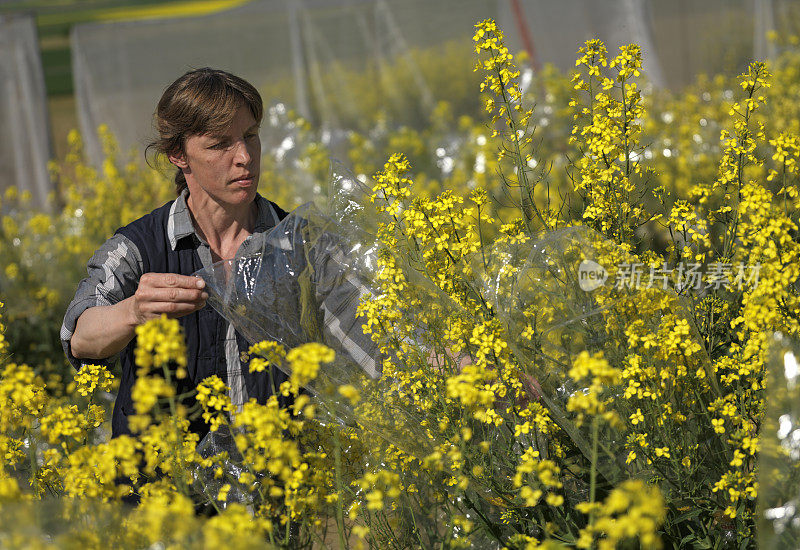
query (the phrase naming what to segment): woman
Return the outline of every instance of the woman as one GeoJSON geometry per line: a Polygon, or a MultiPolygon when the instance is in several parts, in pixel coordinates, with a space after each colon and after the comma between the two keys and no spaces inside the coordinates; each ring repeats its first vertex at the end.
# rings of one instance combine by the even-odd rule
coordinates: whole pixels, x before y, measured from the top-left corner
{"type": "MultiPolygon", "coordinates": [[[[261,148],[258,132],[263,113],[262,99],[256,89],[244,80],[223,71],[204,68],[186,73],[167,88],[157,105],[156,122],[159,138],[151,145],[177,168],[175,182],[179,197],[117,231],[94,255],[88,265],[88,277],[82,280],[65,316],[60,336],[68,359],[77,368],[86,363],[111,363],[118,353],[123,373],[112,417],[112,436],[130,433],[127,417],[134,413],[131,394],[136,372],[134,357],[136,326],[165,314],[179,320],[186,338],[188,378],[177,381],[177,393],[188,393],[205,377],[216,374],[228,383],[233,404],[239,405],[253,397],[263,403],[275,388],[267,382],[279,383],[286,377],[274,368],[272,373],[251,373],[239,359],[249,344],[217,313],[207,305],[203,281],[190,274],[213,263],[257,248],[255,236],[262,235],[286,216],[286,212],[257,194],[261,148]]],[[[202,435],[208,430],[201,418],[194,421],[190,429],[202,435]]]]}

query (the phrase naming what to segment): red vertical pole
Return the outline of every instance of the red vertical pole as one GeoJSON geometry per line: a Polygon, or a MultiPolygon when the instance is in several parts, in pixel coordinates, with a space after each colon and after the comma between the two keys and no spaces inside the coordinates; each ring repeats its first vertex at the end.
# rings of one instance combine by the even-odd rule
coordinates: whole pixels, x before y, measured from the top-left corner
{"type": "Polygon", "coordinates": [[[528,53],[530,57],[530,62],[535,72],[539,72],[542,69],[536,53],[531,35],[520,0],[510,0],[511,6],[515,16],[517,26],[525,49],[528,53]]]}

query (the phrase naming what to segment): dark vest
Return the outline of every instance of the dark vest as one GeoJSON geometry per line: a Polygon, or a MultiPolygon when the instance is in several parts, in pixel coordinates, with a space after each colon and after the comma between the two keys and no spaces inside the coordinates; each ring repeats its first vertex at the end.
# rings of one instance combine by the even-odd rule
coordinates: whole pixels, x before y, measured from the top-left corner
{"type": "MultiPolygon", "coordinates": [[[[207,304],[203,309],[178,319],[184,334],[187,352],[187,377],[174,383],[178,395],[189,393],[206,377],[216,374],[227,383],[228,376],[224,345],[228,322],[207,304]]],[[[172,273],[189,275],[204,268],[190,238],[178,240],[176,249],[172,250],[167,231],[167,224],[171,205],[174,201],[170,202],[117,231],[129,239],[138,247],[144,263],[144,273],[172,273]]],[[[131,434],[127,417],[135,413],[131,395],[137,369],[134,358],[136,337],[120,353],[122,375],[112,417],[112,437],[124,434],[131,434]]],[[[248,398],[256,398],[259,403],[265,403],[267,398],[274,393],[281,382],[287,379],[286,375],[274,367],[260,373],[250,373],[247,363],[243,363],[243,372],[248,398]]],[[[208,425],[199,417],[191,422],[190,429],[202,438],[208,431],[208,425]]],[[[249,344],[237,331],[236,336],[240,355],[248,349],[249,344]]],[[[271,202],[281,220],[288,214],[271,202]]],[[[185,405],[190,408],[195,402],[191,395],[183,399],[185,405]]]]}

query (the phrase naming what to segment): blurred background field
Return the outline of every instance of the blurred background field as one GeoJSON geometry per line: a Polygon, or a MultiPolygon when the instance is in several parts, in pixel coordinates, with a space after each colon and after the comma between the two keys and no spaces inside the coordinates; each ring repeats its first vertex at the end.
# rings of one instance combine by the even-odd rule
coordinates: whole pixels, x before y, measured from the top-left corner
{"type": "MultiPolygon", "coordinates": [[[[0,2],[0,17],[33,15],[41,56],[41,70],[32,65],[31,71],[42,70],[48,121],[33,141],[47,144],[49,157],[64,158],[68,131],[79,126],[84,133],[97,131],[87,126],[96,121],[77,100],[73,62],[80,37],[92,35],[92,24],[106,24],[107,34],[118,37],[96,46],[116,67],[116,73],[93,74],[94,78],[129,76],[116,84],[123,88],[150,71],[147,66],[169,65],[170,75],[204,62],[203,54],[176,63],[171,60],[169,45],[153,39],[152,32],[168,34],[194,20],[206,34],[205,45],[228,43],[222,22],[239,14],[256,24],[264,20],[264,34],[274,14],[289,13],[290,34],[283,36],[278,49],[268,40],[247,40],[245,45],[259,49],[262,67],[256,61],[238,69],[273,76],[266,67],[279,68],[270,58],[279,57],[293,67],[295,83],[320,76],[311,74],[297,76],[297,66],[313,63],[306,26],[319,30],[329,27],[334,52],[345,42],[365,53],[374,53],[375,37],[370,35],[369,25],[387,28],[385,58],[419,47],[419,42],[442,43],[459,35],[462,51],[467,52],[471,21],[494,16],[508,32],[512,51],[532,50],[534,69],[550,62],[562,70],[568,70],[577,47],[587,38],[598,36],[613,48],[626,41],[640,43],[646,53],[647,74],[656,84],[676,89],[689,84],[697,74],[740,73],[750,59],[775,55],[766,35],[769,29],[790,26],[793,3],[782,0],[683,1],[679,2],[627,1],[584,2],[579,0],[562,2],[494,0],[481,2],[345,1],[327,2],[228,0],[159,1],[147,0],[102,1],[84,0],[62,1],[19,0],[0,2]],[[164,57],[133,57],[130,49],[149,41],[164,57]],[[343,31],[342,22],[354,21],[355,32],[343,31]]],[[[153,92],[126,119],[139,121],[138,138],[141,142],[152,101],[153,92]]],[[[123,149],[140,146],[129,133],[122,141],[123,149]]],[[[91,66],[76,76],[82,81],[90,77],[91,66]]],[[[123,110],[132,97],[117,98],[123,110]]],[[[12,184],[7,174],[0,183],[2,189],[12,184]]],[[[98,161],[99,147],[94,139],[94,162],[98,161]]],[[[163,77],[157,83],[163,88],[168,82],[163,77]]],[[[323,53],[325,44],[316,44],[323,53]]],[[[103,93],[113,93],[113,85],[103,93]]],[[[111,130],[121,131],[121,123],[111,130]]]]}
{"type": "Polygon", "coordinates": [[[78,127],[75,109],[70,43],[70,30],[74,25],[83,23],[195,16],[217,12],[242,4],[247,0],[178,1],[174,0],[71,0],[64,1],[28,0],[12,1],[0,2],[0,16],[21,13],[34,15],[41,51],[41,63],[48,100],[48,108],[51,125],[51,136],[56,158],[61,158],[66,152],[66,136],[70,129],[78,127]]]}
{"type": "MultiPolygon", "coordinates": [[[[449,326],[428,347],[449,358],[451,339],[463,351],[480,342],[483,365],[430,370],[430,354],[414,351],[407,383],[435,397],[427,430],[447,436],[447,478],[431,456],[431,478],[414,458],[399,470],[418,487],[477,487],[492,478],[506,500],[486,499],[488,533],[506,531],[509,547],[524,547],[519,534],[541,537],[542,517],[563,517],[561,539],[571,544],[588,523],[575,503],[613,501],[610,482],[593,495],[597,461],[577,434],[585,433],[582,391],[576,389],[570,414],[531,401],[495,400],[494,368],[487,359],[497,337],[535,354],[551,343],[566,353],[555,372],[530,357],[507,357],[507,392],[519,391],[519,372],[539,380],[575,365],[567,386],[551,385],[563,399],[591,370],[607,378],[591,384],[612,415],[591,413],[594,446],[606,429],[620,430],[613,461],[643,484],[620,486],[636,497],[648,483],[661,488],[667,503],[659,533],[672,546],[754,548],[759,432],[766,405],[766,348],[774,331],[797,337],[800,200],[800,2],[784,0],[437,0],[253,0],[249,2],[0,2],[0,220],[0,297],[8,349],[1,343],[0,413],[33,403],[12,443],[19,446],[30,429],[45,433],[55,418],[77,416],[86,404],[70,392],[74,371],[64,359],[58,332],[64,313],[93,251],[119,227],[174,197],[173,168],[161,159],[144,160],[156,103],[166,85],[190,68],[210,65],[242,75],[258,87],[265,101],[260,192],[287,209],[330,197],[332,166],[343,175],[341,193],[363,207],[378,190],[403,216],[425,245],[425,269],[413,274],[423,284],[409,287],[423,314],[446,316],[423,324],[396,315],[399,330],[449,326]],[[556,292],[541,308],[536,294],[548,284],[523,274],[533,296],[485,313],[450,317],[448,299],[472,304],[473,264],[487,270],[486,249],[499,254],[477,288],[496,289],[507,273],[504,246],[551,275],[575,271],[552,267],[550,260],[578,260],[558,235],[599,235],[610,265],[677,266],[693,260],[718,265],[762,265],[763,284],[745,290],[714,287],[619,288],[603,326],[609,340],[561,332],[560,316],[584,310],[585,288],[573,303],[556,292]],[[520,112],[483,88],[473,36],[477,22],[496,18],[519,67],[520,112]],[[522,476],[551,461],[531,453],[552,438],[555,467],[576,482],[565,500],[553,486],[522,476]],[[550,221],[534,227],[523,193],[550,221]],[[524,256],[543,233],[547,254],[524,256]],[[508,114],[529,123],[525,130],[509,131],[508,114]],[[47,405],[16,398],[32,387],[47,405]],[[537,335],[539,314],[558,328],[537,335]],[[607,357],[589,356],[586,342],[595,342],[607,357]],[[407,194],[386,198],[390,179],[407,194]],[[537,501],[533,487],[548,491],[546,505],[537,501]],[[551,425],[550,414],[562,414],[559,431],[551,425]],[[364,183],[368,193],[348,195],[364,183]],[[504,412],[488,414],[493,401],[504,412]]],[[[452,541],[434,524],[429,533],[445,547],[458,547],[470,518],[447,508],[461,503],[450,488],[419,508],[452,519],[452,541]]],[[[59,494],[77,494],[28,447],[32,477],[59,494]]],[[[65,434],[76,452],[107,453],[100,410],[90,444],[65,434]]],[[[92,462],[59,450],[53,441],[42,444],[52,458],[84,468],[92,462]]],[[[419,247],[393,247],[384,233],[387,254],[409,254],[408,265],[420,267],[419,247]]],[[[776,506],[785,500],[776,477],[761,484],[776,506]]],[[[390,464],[397,449],[380,449],[371,465],[390,464]]],[[[800,461],[785,462],[777,444],[775,459],[795,477],[800,461]]],[[[403,347],[415,335],[383,329],[403,347]]],[[[396,289],[379,296],[394,296],[400,310],[410,301],[396,289]]],[[[662,506],[641,502],[641,509],[658,516],[662,506]]],[[[780,374],[787,358],[775,356],[771,368],[780,374]]],[[[337,466],[313,467],[307,472],[332,473],[337,466]]],[[[97,484],[110,492],[114,472],[97,484]]],[[[594,324],[579,322],[576,329],[595,333],[594,324]]],[[[382,483],[365,476],[362,490],[382,483]]],[[[370,545],[386,548],[379,536],[370,545]]]]}

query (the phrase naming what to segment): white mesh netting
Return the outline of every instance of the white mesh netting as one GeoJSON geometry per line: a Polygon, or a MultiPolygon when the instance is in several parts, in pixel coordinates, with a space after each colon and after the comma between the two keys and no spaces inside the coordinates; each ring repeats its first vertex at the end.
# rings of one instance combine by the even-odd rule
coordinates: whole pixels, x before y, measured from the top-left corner
{"type": "Polygon", "coordinates": [[[0,191],[15,185],[19,190],[30,192],[34,204],[42,208],[47,208],[47,197],[52,188],[46,165],[51,156],[45,86],[38,45],[34,17],[29,15],[0,15],[0,107],[0,191]]]}
{"type": "MultiPolygon", "coordinates": [[[[475,22],[488,17],[497,19],[506,32],[513,51],[530,50],[535,66],[549,62],[566,71],[573,67],[576,49],[588,38],[599,37],[606,42],[610,53],[625,43],[638,42],[644,49],[646,74],[655,85],[676,87],[689,83],[697,73],[739,70],[749,60],[770,54],[765,32],[782,22],[792,3],[787,0],[705,0],[701,2],[662,2],[648,0],[436,0],[259,0],[227,12],[197,18],[80,25],[72,33],[73,70],[80,123],[91,159],[97,162],[103,155],[94,128],[105,122],[125,150],[139,150],[152,135],[152,114],[161,92],[171,81],[193,67],[211,66],[231,71],[251,81],[261,91],[267,105],[281,103],[330,131],[332,141],[340,130],[362,126],[378,104],[396,123],[413,124],[424,119],[439,99],[476,98],[475,90],[456,90],[430,84],[430,69],[425,61],[434,55],[453,57],[446,69],[455,73],[472,71],[471,38],[475,22]]],[[[266,124],[261,138],[266,151],[284,138],[266,124]]]]}

